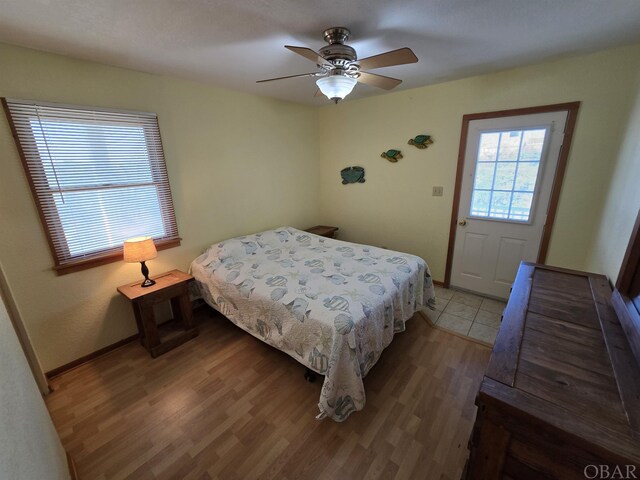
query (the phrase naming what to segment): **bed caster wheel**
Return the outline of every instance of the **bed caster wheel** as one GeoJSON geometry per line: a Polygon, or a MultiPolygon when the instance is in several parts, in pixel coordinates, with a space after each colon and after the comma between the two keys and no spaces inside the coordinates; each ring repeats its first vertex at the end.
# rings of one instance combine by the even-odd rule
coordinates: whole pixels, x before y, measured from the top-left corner
{"type": "Polygon", "coordinates": [[[311,370],[308,367],[305,372],[304,377],[307,382],[313,383],[316,379],[316,373],[311,370]]]}

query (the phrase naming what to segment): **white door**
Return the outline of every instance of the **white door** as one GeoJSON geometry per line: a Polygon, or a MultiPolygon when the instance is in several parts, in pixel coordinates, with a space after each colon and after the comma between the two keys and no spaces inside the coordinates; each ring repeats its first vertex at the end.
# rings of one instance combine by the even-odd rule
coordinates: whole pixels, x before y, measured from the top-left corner
{"type": "Polygon", "coordinates": [[[522,260],[535,262],[539,251],[558,159],[562,145],[567,111],[469,121],[458,215],[451,274],[451,285],[460,288],[504,299],[508,298],[519,264],[522,260]]]}

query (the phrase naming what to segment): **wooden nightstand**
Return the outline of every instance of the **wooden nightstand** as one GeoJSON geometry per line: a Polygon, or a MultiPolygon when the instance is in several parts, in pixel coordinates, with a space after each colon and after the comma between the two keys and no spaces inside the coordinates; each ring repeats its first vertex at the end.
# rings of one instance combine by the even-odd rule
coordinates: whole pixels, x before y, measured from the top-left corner
{"type": "Polygon", "coordinates": [[[307,232],[322,236],[329,238],[334,238],[335,234],[340,228],[331,226],[318,225],[304,230],[307,232]]]}
{"type": "Polygon", "coordinates": [[[142,345],[149,351],[150,355],[154,358],[197,336],[198,332],[193,322],[191,303],[189,299],[188,282],[194,280],[192,276],[178,270],[173,270],[152,278],[157,282],[153,286],[144,288],[140,286],[141,281],[117,287],[117,291],[130,300],[132,304],[142,345]],[[167,300],[171,303],[174,319],[160,325],[156,324],[153,308],[153,305],[167,300]]]}

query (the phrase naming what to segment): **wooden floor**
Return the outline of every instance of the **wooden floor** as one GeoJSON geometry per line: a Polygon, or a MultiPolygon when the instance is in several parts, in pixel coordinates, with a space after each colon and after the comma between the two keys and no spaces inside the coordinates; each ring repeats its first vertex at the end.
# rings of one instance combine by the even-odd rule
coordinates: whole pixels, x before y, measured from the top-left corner
{"type": "Polygon", "coordinates": [[[488,348],[431,327],[419,314],[412,318],[406,332],[399,334],[366,378],[367,406],[341,423],[314,420],[323,376],[313,384],[303,381],[304,368],[294,360],[248,335],[219,315],[209,318],[206,308],[198,312],[200,336],[154,360],[135,342],[54,379],[46,401],[63,443],[76,462],[81,479],[248,479],[252,478],[303,479],[459,479],[466,460],[468,438],[475,414],[474,398],[490,354],[488,348]]]}

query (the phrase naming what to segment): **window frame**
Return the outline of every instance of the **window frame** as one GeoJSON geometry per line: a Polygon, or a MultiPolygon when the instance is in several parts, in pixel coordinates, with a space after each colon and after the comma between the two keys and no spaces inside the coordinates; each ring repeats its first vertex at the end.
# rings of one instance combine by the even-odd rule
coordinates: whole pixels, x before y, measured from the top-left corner
{"type": "MultiPolygon", "coordinates": [[[[37,169],[37,175],[46,175],[42,162],[29,162],[25,153],[15,124],[10,109],[9,102],[17,102],[46,107],[56,107],[118,114],[149,115],[149,113],[107,108],[36,101],[0,97],[1,101],[31,192],[54,262],[52,269],[59,275],[71,273],[123,260],[122,246],[106,248],[76,259],[69,259],[60,254],[53,240],[54,234],[61,238],[65,238],[65,234],[54,199],[53,194],[43,195],[39,194],[32,173],[33,168],[37,169]],[[50,215],[52,222],[48,222],[44,211],[48,208],[56,215],[50,215]]],[[[170,220],[176,225],[175,236],[154,239],[157,250],[162,250],[175,247],[181,244],[168,175],[167,172],[167,195],[159,199],[159,206],[162,217],[169,212],[170,220]]],[[[162,151],[161,167],[166,171],[166,161],[162,151]]],[[[160,147],[163,151],[159,128],[157,124],[160,147]]],[[[157,172],[152,168],[152,176],[156,176],[157,172]]],[[[69,254],[67,242],[64,246],[69,254]]]]}

